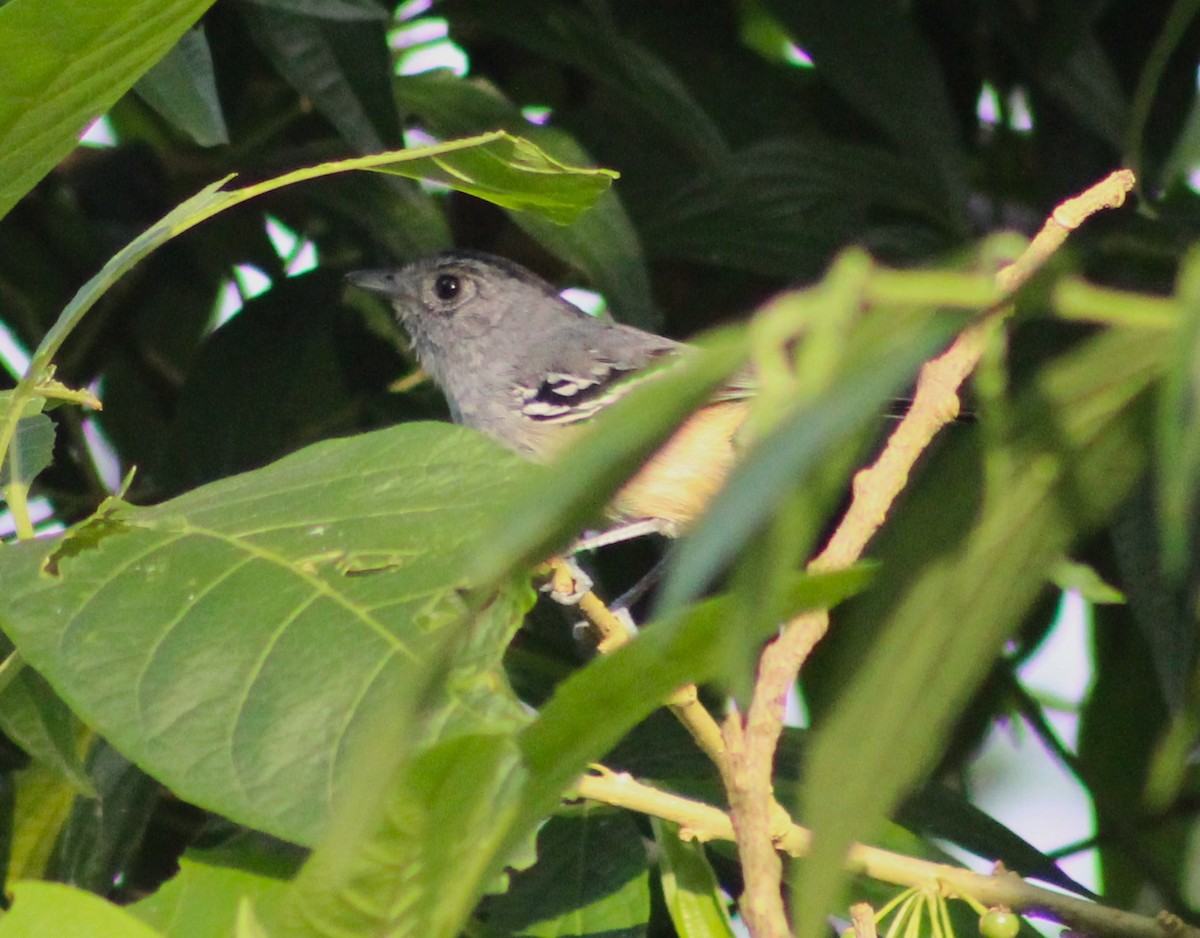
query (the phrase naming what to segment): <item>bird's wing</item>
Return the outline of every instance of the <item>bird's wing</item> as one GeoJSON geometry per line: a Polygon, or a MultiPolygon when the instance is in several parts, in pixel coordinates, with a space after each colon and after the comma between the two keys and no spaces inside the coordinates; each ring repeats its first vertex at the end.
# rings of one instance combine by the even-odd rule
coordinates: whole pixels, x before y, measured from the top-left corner
{"type": "Polygon", "coordinates": [[[686,346],[669,339],[626,326],[605,324],[602,329],[590,328],[546,351],[542,365],[529,380],[517,380],[516,389],[522,413],[530,419],[540,423],[571,424],[588,419],[617,400],[639,381],[639,374],[655,361],[678,352],[686,346]]]}

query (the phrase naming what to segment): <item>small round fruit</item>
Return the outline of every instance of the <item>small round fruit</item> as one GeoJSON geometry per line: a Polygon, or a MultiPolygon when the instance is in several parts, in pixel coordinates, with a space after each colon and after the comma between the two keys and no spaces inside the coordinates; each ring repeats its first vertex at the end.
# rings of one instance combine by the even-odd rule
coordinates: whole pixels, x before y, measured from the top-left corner
{"type": "Polygon", "coordinates": [[[983,938],[1016,938],[1020,928],[1020,917],[1007,909],[991,908],[979,919],[979,930],[983,938]]]}

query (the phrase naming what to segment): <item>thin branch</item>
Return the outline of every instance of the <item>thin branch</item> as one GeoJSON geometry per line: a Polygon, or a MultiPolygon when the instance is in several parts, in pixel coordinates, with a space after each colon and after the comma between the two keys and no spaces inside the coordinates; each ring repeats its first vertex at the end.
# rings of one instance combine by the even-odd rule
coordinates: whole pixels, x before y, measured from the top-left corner
{"type": "MultiPolygon", "coordinates": [[[[1130,913],[1031,884],[1010,872],[984,874],[857,844],[850,852],[846,865],[853,871],[879,881],[910,887],[934,886],[946,897],[970,898],[986,906],[1003,906],[1029,915],[1048,918],[1096,938],[1200,938],[1200,930],[1168,914],[1151,917],[1130,913]]],[[[580,779],[575,790],[583,797],[679,823],[681,837],[701,841],[734,840],[734,827],[729,815],[717,808],[642,784],[629,775],[601,769],[580,779]]],[[[793,857],[806,856],[812,841],[810,831],[793,824],[779,840],[780,850],[793,857]]]]}

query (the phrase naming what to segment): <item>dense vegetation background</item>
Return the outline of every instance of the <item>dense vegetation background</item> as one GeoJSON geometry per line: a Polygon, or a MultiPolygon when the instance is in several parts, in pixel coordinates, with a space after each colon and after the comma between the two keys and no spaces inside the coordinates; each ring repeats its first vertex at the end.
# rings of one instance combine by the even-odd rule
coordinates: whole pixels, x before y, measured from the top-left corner
{"type": "MultiPolygon", "coordinates": [[[[446,414],[435,388],[388,389],[414,367],[382,304],[346,289],[342,275],[460,245],[506,254],[559,283],[596,290],[615,317],[680,338],[736,321],[783,288],[815,284],[849,245],[895,268],[991,271],[998,248],[977,245],[998,229],[1032,234],[1057,203],[1124,165],[1139,175],[1134,204],[1090,220],[1021,299],[1004,340],[992,343],[976,403],[981,418],[929,454],[877,552],[885,570],[873,593],[850,604],[804,672],[804,693],[818,727],[905,596],[957,557],[980,577],[978,591],[947,602],[974,665],[938,713],[912,712],[921,752],[862,729],[862,747],[841,752],[848,777],[894,765],[897,783],[850,834],[935,858],[934,837],[1071,888],[1053,862],[972,807],[966,772],[990,727],[1020,717],[1092,795],[1098,847],[1106,904],[1198,917],[1191,751],[1197,714],[1194,498],[1198,480],[1196,346],[1200,163],[1198,4],[1097,0],[1027,4],[1006,0],[659,2],[260,0],[7,1],[0,15],[0,310],[11,387],[72,297],[108,260],[187,198],[233,172],[244,185],[317,163],[507,129],[564,165],[618,170],[612,189],[563,197],[585,211],[568,226],[501,195],[517,183],[479,162],[501,205],[431,183],[355,171],[282,188],[208,219],[114,279],[54,354],[55,378],[104,404],[26,413],[0,483],[19,516],[28,495],[42,529],[91,520],[69,540],[41,540],[0,553],[0,624],[17,648],[2,671],[1,852],[9,880],[57,880],[123,903],[153,894],[188,849],[183,875],[129,917],[72,893],[21,892],[0,933],[67,933],[76,919],[107,934],[457,934],[710,934],[720,915],[689,927],[675,879],[694,869],[686,895],[738,896],[742,880],[733,849],[691,850],[638,813],[572,806],[531,836],[582,767],[625,738],[606,763],[719,805],[720,777],[663,713],[626,732],[674,682],[707,677],[742,693],[760,632],[737,632],[737,654],[672,658],[678,671],[654,672],[655,652],[578,688],[624,688],[628,704],[566,702],[530,737],[529,715],[585,658],[560,610],[541,606],[509,645],[531,601],[519,567],[592,510],[599,495],[565,492],[472,435],[422,426],[329,447],[261,474],[203,488],[318,442],[446,414]],[[1051,630],[1062,584],[1112,599],[1103,579],[1123,600],[1094,607],[1093,673],[1077,747],[1064,746],[1016,670],[1051,630]],[[977,516],[1021,511],[1009,490],[1036,453],[1062,457],[1061,489],[982,556],[965,549],[977,516]],[[507,495],[545,485],[548,519],[523,536],[507,495]],[[276,523],[314,532],[327,521],[338,535],[318,548],[254,538],[276,523]],[[1070,307],[1053,286],[1087,281],[1106,290],[1070,307]],[[79,132],[103,112],[102,145],[75,146],[79,132]],[[332,844],[291,880],[321,830],[332,844]],[[905,794],[895,828],[873,823],[905,794]],[[1073,418],[1097,411],[1105,420],[1077,434],[1073,418]],[[100,507],[136,466],[121,503],[100,507]],[[389,874],[360,866],[362,846],[389,874]],[[494,587],[489,603],[460,587],[494,587]]],[[[887,428],[868,393],[786,530],[771,528],[778,569],[793,568],[834,524],[851,468],[887,428]]],[[[875,396],[903,395],[923,352],[949,340],[951,318],[896,316],[893,331],[863,339],[830,373],[898,371],[875,396]]],[[[921,696],[925,675],[898,657],[867,690],[883,711],[921,696]]],[[[659,547],[640,543],[599,558],[598,583],[610,598],[650,563],[659,547]]],[[[777,767],[780,799],[795,806],[804,733],[786,734],[777,767]]],[[[565,474],[616,486],[601,449],[565,474]]],[[[938,306],[934,281],[913,276],[924,306],[938,306]]],[[[877,901],[899,887],[856,886],[877,901]]]]}

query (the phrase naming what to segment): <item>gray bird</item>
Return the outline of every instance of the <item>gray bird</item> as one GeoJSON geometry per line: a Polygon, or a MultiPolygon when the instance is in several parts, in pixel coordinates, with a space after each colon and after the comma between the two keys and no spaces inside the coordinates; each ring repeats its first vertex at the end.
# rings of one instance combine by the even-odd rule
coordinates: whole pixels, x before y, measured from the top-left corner
{"type": "MultiPolygon", "coordinates": [[[[388,298],[422,365],[445,393],[455,421],[483,432],[530,458],[547,461],[577,432],[579,425],[618,399],[637,379],[637,373],[657,360],[682,352],[688,346],[658,335],[589,315],[561,298],[552,285],[510,260],[478,252],[457,250],[422,259],[397,270],[355,272],[348,276],[350,283],[388,298]]],[[[609,513],[620,522],[649,521],[657,529],[674,535],[696,517],[724,480],[735,459],[733,437],[744,418],[746,388],[722,394],[686,422],[617,496],[609,513]]]]}

